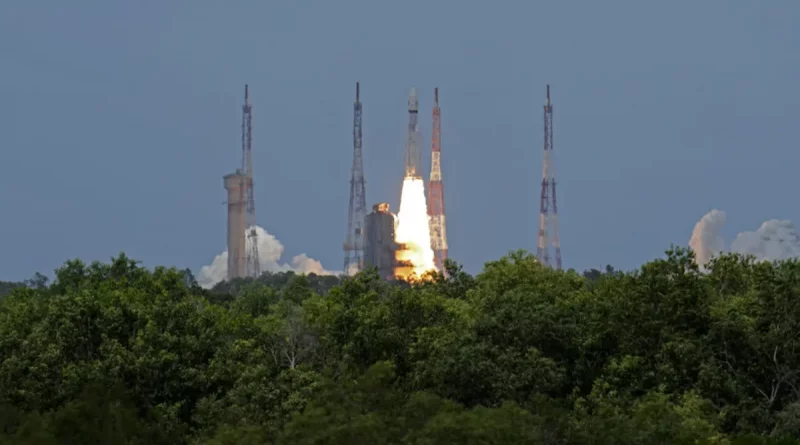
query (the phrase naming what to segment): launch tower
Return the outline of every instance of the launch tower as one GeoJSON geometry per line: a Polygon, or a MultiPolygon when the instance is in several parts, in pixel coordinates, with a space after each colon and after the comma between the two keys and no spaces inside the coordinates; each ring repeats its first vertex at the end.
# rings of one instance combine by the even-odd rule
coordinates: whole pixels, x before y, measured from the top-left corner
{"type": "Polygon", "coordinates": [[[435,98],[433,112],[433,120],[431,142],[431,171],[429,181],[428,196],[427,200],[431,241],[431,246],[434,252],[435,267],[440,271],[444,271],[444,262],[448,255],[445,218],[443,187],[441,168],[441,130],[438,88],[435,88],[434,93],[435,98]]]}
{"type": "Polygon", "coordinates": [[[228,231],[227,235],[228,257],[228,279],[244,277],[257,277],[261,275],[256,226],[253,181],[252,146],[252,107],[249,102],[249,87],[245,84],[245,101],[243,106],[242,125],[242,168],[224,177],[224,185],[228,195],[228,231]]]}
{"type": "Polygon", "coordinates": [[[252,151],[252,107],[249,102],[248,87],[249,86],[245,85],[245,102],[243,106],[242,133],[243,167],[246,184],[245,190],[246,194],[246,215],[245,220],[247,228],[246,259],[246,273],[248,277],[258,278],[261,274],[260,263],[260,259],[258,249],[258,238],[256,226],[253,174],[252,151]]]}
{"type": "Polygon", "coordinates": [[[556,190],[553,161],[553,109],[550,99],[550,88],[547,84],[546,101],[544,107],[544,148],[543,177],[541,185],[540,208],[540,222],[538,235],[537,258],[542,264],[553,266],[550,261],[549,251],[551,244],[554,249],[555,257],[555,268],[561,270],[562,263],[558,230],[558,220],[556,190]]]}

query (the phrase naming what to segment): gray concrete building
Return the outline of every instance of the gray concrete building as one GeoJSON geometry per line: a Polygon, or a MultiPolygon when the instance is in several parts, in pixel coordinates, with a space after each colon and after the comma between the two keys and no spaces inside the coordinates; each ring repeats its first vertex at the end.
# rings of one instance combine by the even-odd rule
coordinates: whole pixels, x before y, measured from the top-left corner
{"type": "Polygon", "coordinates": [[[365,238],[364,259],[365,267],[377,267],[379,274],[383,279],[390,280],[394,279],[396,260],[395,256],[397,248],[395,241],[395,228],[396,220],[395,215],[389,212],[389,203],[380,203],[373,206],[373,211],[367,215],[365,225],[365,238]]]}
{"type": "Polygon", "coordinates": [[[246,177],[238,169],[237,172],[224,176],[224,186],[227,192],[228,215],[227,222],[227,248],[228,252],[227,265],[227,279],[245,277],[247,272],[246,267],[246,240],[245,236],[246,224],[245,212],[246,214],[245,197],[246,177]]]}

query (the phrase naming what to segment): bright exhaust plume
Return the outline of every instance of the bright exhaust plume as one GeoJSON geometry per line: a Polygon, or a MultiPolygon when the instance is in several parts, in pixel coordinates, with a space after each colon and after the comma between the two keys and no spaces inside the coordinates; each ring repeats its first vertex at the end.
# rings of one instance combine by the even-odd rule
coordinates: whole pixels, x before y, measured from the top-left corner
{"type": "Polygon", "coordinates": [[[395,269],[395,277],[408,281],[421,280],[427,272],[436,270],[431,242],[428,214],[424,189],[424,182],[421,177],[407,176],[403,182],[399,210],[397,214],[397,225],[395,233],[395,240],[399,247],[396,253],[398,265],[395,269]]]}

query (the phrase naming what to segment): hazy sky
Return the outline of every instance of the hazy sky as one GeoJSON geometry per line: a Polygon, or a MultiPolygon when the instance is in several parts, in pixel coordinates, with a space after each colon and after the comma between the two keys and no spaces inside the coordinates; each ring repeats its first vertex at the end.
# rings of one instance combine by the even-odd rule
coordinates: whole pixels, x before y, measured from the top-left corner
{"type": "Polygon", "coordinates": [[[430,114],[434,86],[441,88],[443,169],[450,255],[473,272],[512,249],[535,250],[541,177],[542,107],[546,83],[551,83],[555,114],[555,158],[564,266],[582,269],[610,264],[627,269],[660,255],[672,243],[686,245],[696,220],[715,206],[728,212],[730,233],[755,229],[766,218],[800,219],[797,197],[800,159],[800,4],[796,0],[612,1],[377,1],[373,0],[265,1],[62,1],[10,0],[0,2],[0,279],[24,279],[39,271],[49,274],[67,259],[106,260],[122,250],[149,266],[160,264],[199,269],[225,248],[225,196],[221,178],[240,163],[240,126],[243,85],[249,82],[254,110],[254,149],[257,219],[286,246],[284,261],[304,252],[332,270],[342,267],[352,153],[352,108],[355,81],[361,81],[364,107],[364,149],[368,204],[387,200],[396,211],[402,181],[407,90],[414,85],[420,94],[424,168],[429,169],[430,114]]]}

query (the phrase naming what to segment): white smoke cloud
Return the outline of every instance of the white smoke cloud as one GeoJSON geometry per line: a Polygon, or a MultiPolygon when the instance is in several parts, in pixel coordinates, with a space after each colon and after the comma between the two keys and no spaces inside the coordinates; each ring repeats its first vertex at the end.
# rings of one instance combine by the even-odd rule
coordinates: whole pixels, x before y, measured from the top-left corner
{"type": "Polygon", "coordinates": [[[351,276],[351,277],[355,275],[359,272],[359,268],[358,264],[352,263],[347,267],[347,270],[345,271],[347,276],[351,276]]]}
{"type": "MultiPolygon", "coordinates": [[[[260,264],[262,272],[282,272],[293,271],[300,274],[335,275],[340,275],[342,271],[333,271],[325,269],[319,261],[309,257],[305,254],[296,255],[291,260],[290,264],[279,262],[285,248],[278,239],[261,227],[256,226],[260,264]]],[[[199,285],[205,288],[210,288],[227,277],[227,264],[228,252],[226,250],[216,256],[210,265],[203,266],[197,279],[199,285]]]]}
{"type": "Polygon", "coordinates": [[[765,222],[754,232],[746,232],[740,233],[731,245],[731,250],[740,253],[753,255],[760,259],[772,261],[800,257],[800,239],[792,221],[772,219],[765,222]]]}
{"type": "Polygon", "coordinates": [[[705,215],[696,223],[690,240],[689,245],[695,253],[697,263],[702,266],[706,264],[712,257],[721,253],[724,249],[724,240],[719,234],[726,221],[727,217],[725,212],[720,210],[714,209],[705,215]]]}
{"type": "MultiPolygon", "coordinates": [[[[800,257],[800,238],[792,221],[773,219],[764,222],[757,230],[739,233],[732,243],[728,251],[736,253],[752,255],[758,260],[769,261],[783,260],[800,257]]],[[[726,221],[726,213],[715,209],[702,217],[695,226],[689,244],[695,253],[698,264],[702,267],[714,256],[726,251],[723,238],[721,237],[720,232],[726,221]]]]}

